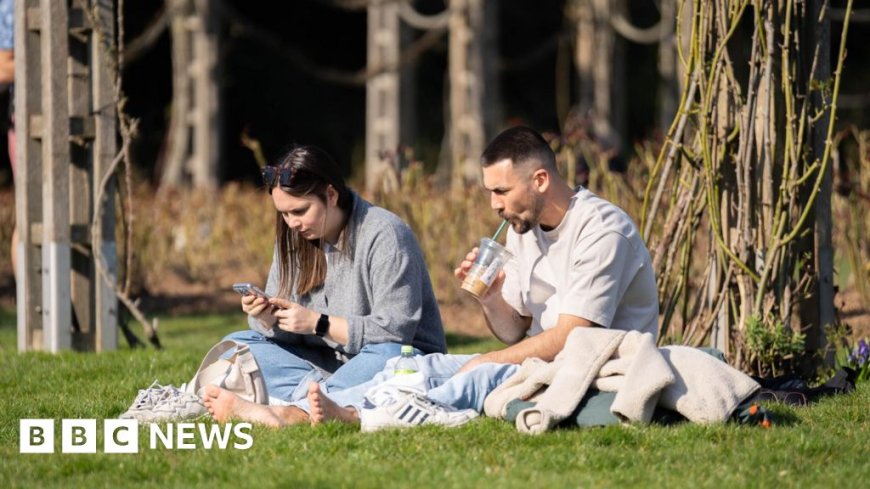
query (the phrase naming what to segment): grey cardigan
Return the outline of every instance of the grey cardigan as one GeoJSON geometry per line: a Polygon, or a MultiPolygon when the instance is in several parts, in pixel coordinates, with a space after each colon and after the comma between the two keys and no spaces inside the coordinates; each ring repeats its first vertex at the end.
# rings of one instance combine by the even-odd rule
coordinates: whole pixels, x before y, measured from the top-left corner
{"type": "MultiPolygon", "coordinates": [[[[324,285],[303,296],[292,294],[287,299],[317,312],[347,318],[349,342],[343,346],[313,335],[301,335],[283,332],[275,336],[275,340],[315,346],[326,346],[350,355],[356,354],[367,344],[392,342],[412,345],[426,353],[446,352],[446,343],[441,318],[421,249],[411,229],[395,214],[373,205],[353,193],[353,207],[345,232],[350,232],[348,253],[343,253],[331,247],[327,249],[327,273],[324,285]]],[[[275,295],[279,287],[279,273],[277,259],[273,259],[265,290],[270,295],[275,295]]],[[[249,323],[254,330],[258,329],[255,317],[249,317],[249,323]]]]}

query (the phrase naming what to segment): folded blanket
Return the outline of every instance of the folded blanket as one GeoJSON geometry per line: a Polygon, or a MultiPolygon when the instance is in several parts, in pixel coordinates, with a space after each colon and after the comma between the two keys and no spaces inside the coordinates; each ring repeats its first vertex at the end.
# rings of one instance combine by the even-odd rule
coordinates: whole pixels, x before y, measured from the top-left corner
{"type": "Polygon", "coordinates": [[[721,422],[727,420],[739,404],[759,389],[760,385],[749,376],[725,363],[695,348],[684,346],[667,346],[659,349],[675,374],[677,381],[663,390],[660,400],[660,406],[677,411],[691,421],[701,423],[721,422]]]}
{"type": "Polygon", "coordinates": [[[662,390],[675,382],[675,377],[670,367],[656,346],[652,334],[633,331],[626,334],[617,352],[617,357],[612,359],[602,367],[595,382],[596,389],[618,392],[611,407],[611,412],[621,420],[627,422],[650,423],[662,390]]]}
{"type": "Polygon", "coordinates": [[[493,391],[485,400],[484,409],[488,416],[505,418],[507,403],[515,399],[528,400],[534,398],[536,405],[518,412],[516,419],[517,430],[534,435],[548,430],[570,415],[591,386],[603,391],[617,392],[610,411],[625,423],[649,423],[657,405],[677,411],[692,421],[705,423],[726,420],[738,404],[758,388],[758,384],[745,374],[694,348],[679,346],[656,348],[653,335],[598,328],[577,328],[569,334],[563,349],[551,363],[536,359],[527,359],[516,374],[493,391]]]}
{"type": "Polygon", "coordinates": [[[552,362],[548,363],[538,359],[529,359],[524,362],[518,372],[497,388],[485,398],[484,409],[487,415],[493,417],[504,417],[506,404],[513,399],[529,399],[542,388],[549,386],[536,400],[538,404],[533,408],[521,411],[517,418],[516,425],[519,430],[530,433],[538,433],[548,430],[560,421],[570,415],[594,379],[597,372],[617,349],[626,332],[596,328],[577,328],[567,337],[565,346],[552,362]],[[579,330],[589,331],[581,339],[575,333],[579,330]]]}

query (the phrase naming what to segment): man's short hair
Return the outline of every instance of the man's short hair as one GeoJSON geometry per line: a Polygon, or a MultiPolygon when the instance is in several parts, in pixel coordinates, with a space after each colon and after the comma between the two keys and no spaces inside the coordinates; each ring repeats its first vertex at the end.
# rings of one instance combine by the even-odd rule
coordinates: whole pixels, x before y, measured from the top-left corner
{"type": "Polygon", "coordinates": [[[509,158],[514,166],[523,165],[534,160],[538,161],[546,170],[556,171],[555,155],[546,140],[536,131],[526,126],[516,126],[503,131],[488,144],[481,157],[481,163],[484,168],[509,158]]]}

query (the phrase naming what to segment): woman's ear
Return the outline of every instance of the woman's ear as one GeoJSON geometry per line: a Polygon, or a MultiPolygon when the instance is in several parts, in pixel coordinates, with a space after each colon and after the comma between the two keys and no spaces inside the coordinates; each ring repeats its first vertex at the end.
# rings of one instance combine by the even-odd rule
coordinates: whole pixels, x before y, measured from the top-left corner
{"type": "Polygon", "coordinates": [[[328,185],[326,191],[327,197],[327,201],[330,206],[337,206],[338,196],[338,192],[332,185],[328,185]]]}

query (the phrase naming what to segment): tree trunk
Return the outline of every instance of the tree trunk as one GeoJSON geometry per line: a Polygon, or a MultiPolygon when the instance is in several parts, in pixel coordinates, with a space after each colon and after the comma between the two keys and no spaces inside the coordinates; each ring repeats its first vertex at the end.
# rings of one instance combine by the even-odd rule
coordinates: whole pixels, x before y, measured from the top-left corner
{"type": "MultiPolygon", "coordinates": [[[[807,325],[806,336],[806,347],[809,352],[816,353],[823,349],[826,344],[825,328],[834,326],[833,253],[832,245],[831,208],[832,172],[830,163],[825,169],[813,215],[815,232],[807,235],[798,248],[810,250],[814,259],[812,267],[816,275],[811,297],[800,304],[801,325],[807,325]]],[[[831,80],[830,55],[830,19],[828,15],[820,16],[822,9],[828,6],[823,0],[807,0],[807,11],[803,27],[803,46],[814,46],[818,51],[817,59],[813,59],[815,53],[810,49],[806,49],[803,54],[801,76],[804,85],[809,86],[812,79],[825,83],[831,80]],[[815,63],[815,72],[811,70],[815,63]]],[[[821,113],[821,117],[811,124],[811,162],[821,162],[824,154],[830,115],[825,106],[820,90],[811,90],[809,114],[821,113]]],[[[812,360],[804,369],[815,370],[814,361],[821,360],[813,355],[812,360]]],[[[833,366],[833,353],[829,352],[828,357],[822,360],[833,366]]]]}

